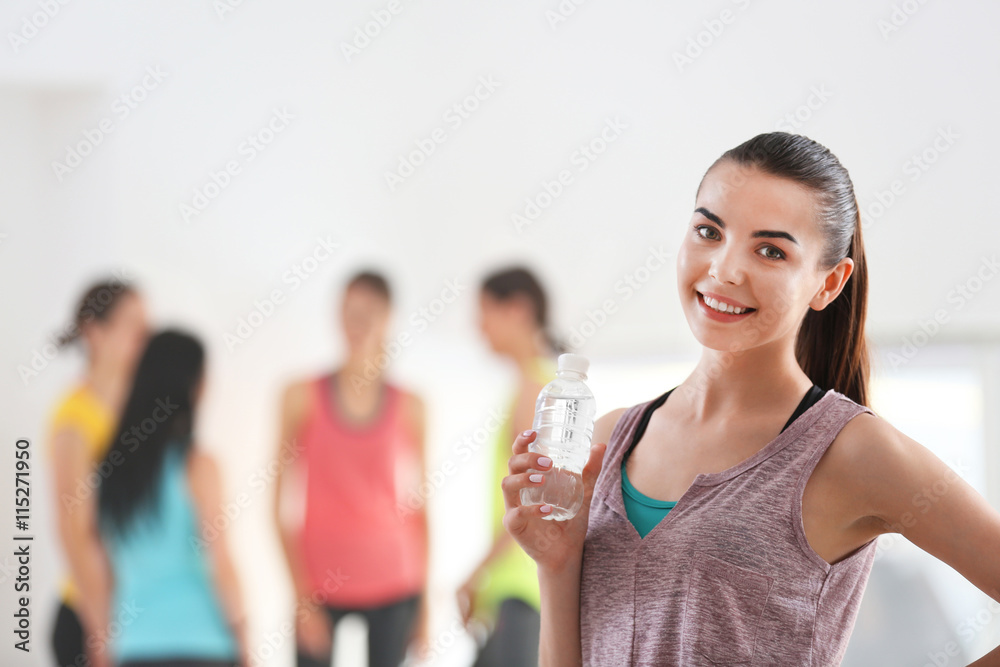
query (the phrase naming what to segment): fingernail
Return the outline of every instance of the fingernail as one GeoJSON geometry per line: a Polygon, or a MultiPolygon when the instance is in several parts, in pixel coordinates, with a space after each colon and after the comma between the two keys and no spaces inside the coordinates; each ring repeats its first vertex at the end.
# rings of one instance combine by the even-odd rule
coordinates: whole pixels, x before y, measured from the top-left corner
{"type": "Polygon", "coordinates": [[[542,466],[543,467],[547,467],[551,465],[552,461],[550,458],[546,457],[540,457],[538,460],[538,465],[542,466]]]}
{"type": "Polygon", "coordinates": [[[529,481],[537,483],[542,481],[542,475],[540,474],[533,474],[529,476],[529,481]]]}
{"type": "Polygon", "coordinates": [[[528,437],[534,433],[534,431],[530,429],[522,432],[522,436],[524,437],[528,437]]]}
{"type": "Polygon", "coordinates": [[[546,504],[547,505],[542,505],[539,510],[543,513],[550,513],[552,508],[551,506],[546,504]]]}

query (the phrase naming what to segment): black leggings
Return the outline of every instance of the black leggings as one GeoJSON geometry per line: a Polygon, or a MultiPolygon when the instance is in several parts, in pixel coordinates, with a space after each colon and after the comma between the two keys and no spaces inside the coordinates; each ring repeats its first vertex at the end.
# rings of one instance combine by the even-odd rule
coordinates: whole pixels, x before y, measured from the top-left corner
{"type": "Polygon", "coordinates": [[[84,653],[83,633],[82,626],[77,615],[73,609],[64,603],[61,603],[58,609],[52,635],[52,644],[56,660],[57,667],[86,667],[88,661],[84,653]]]}
{"type": "MultiPolygon", "coordinates": [[[[359,613],[364,617],[368,627],[368,651],[370,667],[398,667],[405,657],[409,639],[418,613],[421,593],[380,607],[364,609],[325,606],[324,610],[329,614],[334,631],[339,620],[349,613],[359,613]]],[[[331,667],[332,655],[319,658],[302,653],[300,649],[297,654],[297,667],[331,667]]]]}
{"type": "Polygon", "coordinates": [[[515,598],[508,598],[501,601],[495,627],[477,656],[473,667],[537,667],[538,661],[540,630],[540,615],[535,609],[522,600],[515,598]]]}

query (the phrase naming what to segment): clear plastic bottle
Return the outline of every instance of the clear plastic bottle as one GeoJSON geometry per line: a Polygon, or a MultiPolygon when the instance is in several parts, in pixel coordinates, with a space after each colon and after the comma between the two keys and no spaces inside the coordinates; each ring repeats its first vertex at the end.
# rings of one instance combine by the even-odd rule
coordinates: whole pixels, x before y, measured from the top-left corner
{"type": "MultiPolygon", "coordinates": [[[[521,488],[521,501],[523,505],[550,504],[553,510],[543,518],[553,520],[568,520],[575,516],[582,506],[583,498],[582,471],[589,457],[597,404],[593,394],[585,382],[590,361],[584,356],[577,354],[559,355],[557,377],[542,389],[536,401],[533,428],[537,433],[534,441],[529,444],[529,450],[550,457],[553,462],[542,483],[521,488]]],[[[530,473],[543,472],[529,468],[530,473]]]]}

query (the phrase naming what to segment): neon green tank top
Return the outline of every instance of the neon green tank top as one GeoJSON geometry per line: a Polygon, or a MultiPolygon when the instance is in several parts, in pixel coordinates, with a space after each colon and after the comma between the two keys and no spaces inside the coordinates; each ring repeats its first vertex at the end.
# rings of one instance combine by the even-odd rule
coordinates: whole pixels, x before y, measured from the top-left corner
{"type": "MultiPolygon", "coordinates": [[[[515,541],[488,566],[476,595],[476,614],[495,622],[500,603],[507,598],[519,598],[540,612],[540,594],[538,586],[536,564],[515,541]]],[[[514,437],[511,420],[516,396],[511,399],[503,425],[498,429],[493,445],[492,498],[492,523],[494,536],[505,530],[502,521],[505,510],[501,488],[501,481],[508,473],[508,461],[511,455],[511,447],[514,437]]],[[[557,367],[554,361],[545,357],[537,357],[532,372],[532,378],[543,385],[554,379],[557,367]]]]}

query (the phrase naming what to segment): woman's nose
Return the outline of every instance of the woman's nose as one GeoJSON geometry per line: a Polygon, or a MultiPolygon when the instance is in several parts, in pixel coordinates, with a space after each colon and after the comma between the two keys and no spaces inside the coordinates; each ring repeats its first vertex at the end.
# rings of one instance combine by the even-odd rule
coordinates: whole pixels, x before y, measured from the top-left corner
{"type": "Polygon", "coordinates": [[[709,272],[709,276],[721,283],[738,284],[742,283],[745,273],[744,267],[742,266],[741,259],[733,247],[731,246],[724,248],[720,248],[714,255],[712,259],[709,272]]]}

